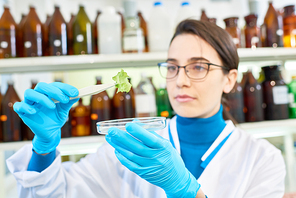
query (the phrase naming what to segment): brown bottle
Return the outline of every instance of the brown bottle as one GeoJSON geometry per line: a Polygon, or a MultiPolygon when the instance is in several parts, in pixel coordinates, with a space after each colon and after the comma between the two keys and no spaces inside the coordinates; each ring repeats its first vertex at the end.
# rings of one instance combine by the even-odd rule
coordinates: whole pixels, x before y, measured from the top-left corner
{"type": "Polygon", "coordinates": [[[282,34],[283,36],[282,22],[282,18],[274,8],[271,1],[270,3],[269,1],[269,7],[267,12],[265,16],[263,25],[261,26],[262,42],[262,46],[265,47],[283,47],[283,39],[282,34]]]}
{"type": "Polygon", "coordinates": [[[22,30],[23,36],[23,43],[24,47],[23,54],[24,57],[30,57],[41,56],[43,55],[42,46],[43,41],[42,40],[43,31],[42,24],[38,17],[34,7],[30,6],[30,10],[28,16],[27,16],[22,30]]]}
{"type": "Polygon", "coordinates": [[[245,38],[246,48],[250,48],[259,47],[261,46],[260,39],[260,29],[257,25],[257,15],[253,14],[251,14],[245,17],[246,24],[245,33],[245,38]]]}
{"type": "Polygon", "coordinates": [[[284,42],[284,47],[296,47],[296,21],[295,6],[293,5],[288,6],[284,7],[283,27],[284,33],[283,44],[284,42]]]}
{"type": "Polygon", "coordinates": [[[13,86],[13,81],[10,80],[6,83],[8,83],[8,88],[2,100],[1,107],[1,115],[0,119],[2,123],[2,129],[3,137],[2,141],[6,142],[13,141],[19,141],[22,139],[21,134],[21,122],[22,122],[20,118],[17,114],[13,109],[13,106],[15,102],[20,102],[20,99],[17,94],[13,86]]]}
{"type": "Polygon", "coordinates": [[[49,54],[49,33],[48,28],[49,30],[49,24],[51,20],[51,16],[49,15],[47,15],[45,23],[42,24],[43,36],[42,35],[43,41],[43,56],[49,56],[50,52],[49,54]]]}
{"type": "MultiPolygon", "coordinates": [[[[3,140],[3,132],[2,134],[3,130],[2,127],[1,114],[0,117],[0,142],[4,141],[3,140]]],[[[2,95],[0,90],[0,112],[0,114],[2,110],[1,109],[2,109],[1,105],[3,96],[2,95]]]]}
{"type": "MultiPolygon", "coordinates": [[[[135,97],[135,92],[132,86],[130,90],[128,93],[125,93],[125,99],[126,103],[125,107],[126,117],[129,118],[134,118],[136,116],[135,97]],[[131,99],[131,104],[129,100],[129,99],[131,99]]],[[[128,78],[129,82],[130,84],[131,82],[131,78],[128,78]]]]}
{"type": "Polygon", "coordinates": [[[200,19],[200,20],[209,21],[209,19],[206,14],[205,11],[205,9],[200,10],[202,11],[202,13],[200,19]]]}
{"type": "Polygon", "coordinates": [[[122,92],[118,92],[117,94],[118,88],[116,88],[116,89],[113,96],[112,101],[112,118],[115,119],[120,119],[125,118],[125,94],[122,92]]]}
{"type": "Polygon", "coordinates": [[[24,47],[23,42],[23,36],[22,31],[24,23],[26,19],[26,15],[24,14],[22,14],[22,17],[20,22],[17,26],[17,41],[16,39],[17,47],[17,56],[19,57],[23,57],[23,51],[24,47]]]}
{"type": "Polygon", "coordinates": [[[51,19],[48,26],[49,40],[49,54],[50,56],[54,56],[67,55],[67,32],[66,23],[60,11],[60,8],[57,6],[55,6],[55,10],[51,19]]]}
{"type": "Polygon", "coordinates": [[[4,59],[4,50],[0,48],[0,59],[4,59]]]}
{"type": "Polygon", "coordinates": [[[148,43],[148,33],[147,24],[141,12],[139,10],[137,14],[138,15],[140,22],[140,27],[142,28],[145,42],[145,47],[143,51],[144,52],[149,52],[148,43]]]}
{"type": "Polygon", "coordinates": [[[124,17],[122,13],[123,12],[118,11],[116,12],[120,15],[121,19],[121,23],[122,33],[122,38],[123,36],[123,35],[125,27],[125,22],[124,17]]]}
{"type": "Polygon", "coordinates": [[[264,101],[266,105],[265,112],[265,119],[268,120],[288,119],[289,118],[288,101],[289,103],[288,94],[288,88],[281,76],[280,67],[279,65],[272,65],[274,66],[270,66],[262,67],[263,73],[264,71],[265,79],[263,83],[262,82],[263,87],[264,97],[264,101]]]}
{"type": "Polygon", "coordinates": [[[226,28],[225,30],[230,34],[233,39],[233,41],[238,49],[241,45],[241,34],[240,30],[237,25],[238,17],[232,17],[224,19],[225,25],[226,23],[226,28]]]}
{"type": "MultiPolygon", "coordinates": [[[[111,101],[106,91],[104,91],[102,92],[91,96],[90,102],[91,116],[90,114],[91,124],[91,133],[92,135],[96,135],[98,134],[97,132],[96,123],[100,121],[109,120],[111,119],[111,101]]],[[[102,78],[101,76],[97,76],[96,79],[96,84],[102,84],[101,80],[102,78]]]]}
{"type": "Polygon", "coordinates": [[[256,80],[253,75],[251,70],[246,71],[246,79],[245,84],[243,89],[244,99],[244,103],[245,121],[247,122],[251,122],[260,121],[264,120],[263,99],[263,92],[262,87],[256,80]]]}
{"type": "Polygon", "coordinates": [[[8,7],[4,7],[4,11],[2,16],[0,19],[0,48],[2,48],[4,55],[5,58],[17,57],[17,51],[16,53],[17,48],[16,43],[17,29],[17,25],[14,20],[10,12],[8,7]]]}
{"type": "Polygon", "coordinates": [[[94,52],[95,54],[99,54],[98,43],[98,28],[97,24],[99,16],[101,13],[101,11],[97,11],[97,15],[95,20],[93,24],[93,28],[94,42],[94,52]]]}
{"type": "Polygon", "coordinates": [[[72,55],[74,54],[73,49],[73,23],[75,19],[75,15],[71,13],[71,17],[70,20],[67,25],[67,41],[68,49],[67,47],[68,55],[72,55]]]}
{"type": "Polygon", "coordinates": [[[74,136],[86,136],[90,135],[90,118],[89,120],[90,115],[90,111],[88,106],[83,105],[82,100],[80,97],[78,106],[75,107],[71,109],[70,113],[71,127],[71,135],[74,136]]]}

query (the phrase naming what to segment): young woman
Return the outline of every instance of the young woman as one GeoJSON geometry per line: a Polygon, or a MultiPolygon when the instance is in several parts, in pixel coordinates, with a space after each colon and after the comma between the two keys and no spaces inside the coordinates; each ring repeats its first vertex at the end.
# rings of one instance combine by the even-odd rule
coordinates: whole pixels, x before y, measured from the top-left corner
{"type": "Polygon", "coordinates": [[[71,162],[61,163],[59,153],[56,148],[60,140],[60,129],[65,122],[70,108],[77,100],[69,102],[69,98],[78,95],[77,89],[69,85],[60,83],[39,83],[35,90],[26,90],[24,101],[15,104],[14,109],[35,134],[32,145],[28,145],[21,149],[13,156],[7,160],[8,167],[17,180],[20,197],[93,197],[130,198],[134,197],[145,198],[184,197],[192,198],[196,197],[223,198],[281,198],[284,193],[285,166],[280,151],[265,140],[253,138],[243,131],[235,127],[231,120],[223,120],[223,108],[221,104],[222,94],[230,92],[234,85],[237,77],[238,57],[236,48],[227,32],[215,25],[207,22],[192,20],[185,20],[179,24],[169,48],[167,61],[159,64],[161,75],[167,79],[167,88],[171,104],[177,115],[167,122],[167,126],[163,131],[149,132],[137,125],[131,123],[126,125],[127,133],[116,128],[109,129],[106,139],[107,143],[100,147],[95,154],[90,154],[76,163],[71,162]],[[59,100],[60,104],[54,104],[49,98],[59,100]]]}

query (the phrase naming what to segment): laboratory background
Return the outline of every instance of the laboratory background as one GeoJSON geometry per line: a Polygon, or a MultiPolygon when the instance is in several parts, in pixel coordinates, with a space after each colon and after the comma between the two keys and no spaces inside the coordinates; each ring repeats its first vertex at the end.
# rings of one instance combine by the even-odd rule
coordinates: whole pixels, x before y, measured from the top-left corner
{"type": "Polygon", "coordinates": [[[72,107],[68,120],[62,129],[62,139],[59,147],[63,161],[77,161],[88,153],[93,153],[105,141],[104,136],[97,133],[96,122],[104,120],[138,117],[159,116],[170,118],[175,115],[169,103],[165,81],[159,74],[157,63],[166,61],[168,47],[176,25],[183,19],[190,18],[209,21],[218,25],[229,33],[237,47],[240,59],[238,80],[232,91],[224,97],[228,100],[226,108],[237,122],[237,126],[257,138],[264,138],[280,149],[285,160],[287,172],[286,181],[286,197],[296,197],[296,32],[296,0],[190,0],[186,1],[174,0],[47,0],[0,0],[0,123],[0,198],[10,198],[17,197],[16,181],[6,168],[5,160],[24,145],[30,143],[34,135],[12,109],[13,103],[23,100],[24,90],[36,87],[37,82],[64,82],[80,88],[96,84],[113,83],[112,77],[122,69],[128,73],[130,82],[133,86],[129,93],[119,92],[114,88],[92,96],[82,98],[72,107]],[[149,101],[150,105],[144,105],[144,101],[149,101]]]}

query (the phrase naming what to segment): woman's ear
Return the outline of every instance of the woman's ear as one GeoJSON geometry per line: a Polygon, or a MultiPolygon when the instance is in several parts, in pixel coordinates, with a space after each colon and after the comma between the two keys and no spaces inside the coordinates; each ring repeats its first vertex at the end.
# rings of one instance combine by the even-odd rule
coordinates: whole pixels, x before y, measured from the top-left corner
{"type": "Polygon", "coordinates": [[[231,69],[227,75],[226,74],[227,80],[227,81],[223,89],[224,94],[225,93],[229,93],[233,88],[237,80],[237,77],[238,73],[237,69],[232,69],[232,71],[231,69]]]}

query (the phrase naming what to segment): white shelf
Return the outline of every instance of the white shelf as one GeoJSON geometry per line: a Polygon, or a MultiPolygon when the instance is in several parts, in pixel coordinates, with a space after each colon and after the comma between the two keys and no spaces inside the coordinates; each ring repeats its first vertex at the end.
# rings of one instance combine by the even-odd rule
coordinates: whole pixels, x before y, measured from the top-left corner
{"type": "MultiPolygon", "coordinates": [[[[101,55],[103,54],[95,55],[84,55],[43,57],[23,58],[1,59],[0,62],[0,73],[14,73],[33,72],[56,71],[82,70],[89,69],[102,69],[111,68],[134,67],[151,67],[156,66],[158,62],[162,62],[166,60],[167,56],[167,52],[155,52],[153,53],[131,54],[117,54],[101,55]]],[[[240,58],[240,62],[274,61],[296,60],[296,48],[258,48],[254,49],[246,48],[239,48],[238,53],[240,58]]]]}

